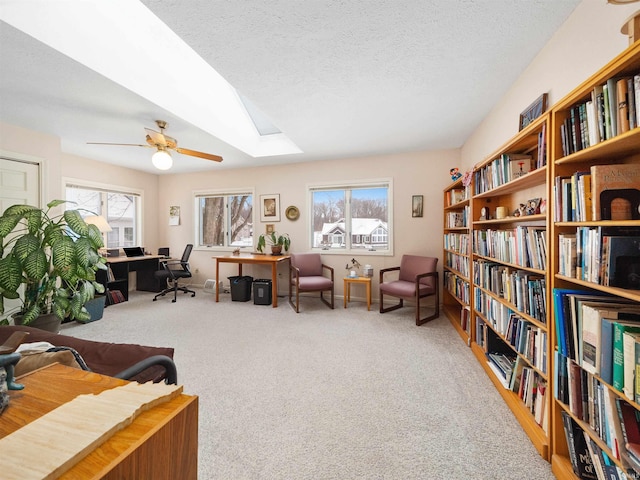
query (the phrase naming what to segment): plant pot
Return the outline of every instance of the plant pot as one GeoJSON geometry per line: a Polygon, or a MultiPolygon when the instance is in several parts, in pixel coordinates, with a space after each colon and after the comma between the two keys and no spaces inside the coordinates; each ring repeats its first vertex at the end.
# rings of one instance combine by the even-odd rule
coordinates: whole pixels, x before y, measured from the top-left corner
{"type": "MultiPolygon", "coordinates": [[[[30,323],[29,322],[28,326],[36,328],[55,333],[59,333],[62,320],[53,313],[41,315],[30,323]]],[[[13,320],[16,325],[22,325],[22,315],[13,315],[13,320]]]]}
{"type": "Polygon", "coordinates": [[[271,248],[272,255],[281,255],[282,253],[282,246],[276,245],[272,245],[271,248]]]}

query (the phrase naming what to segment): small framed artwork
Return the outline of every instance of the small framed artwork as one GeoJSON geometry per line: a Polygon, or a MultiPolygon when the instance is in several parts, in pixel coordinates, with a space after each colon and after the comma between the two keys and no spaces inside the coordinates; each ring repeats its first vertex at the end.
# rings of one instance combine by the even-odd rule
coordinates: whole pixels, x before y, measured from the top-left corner
{"type": "Polygon", "coordinates": [[[261,222],[280,222],[280,198],[279,194],[267,194],[260,196],[261,216],[261,222]]]}
{"type": "Polygon", "coordinates": [[[423,217],[423,195],[413,195],[412,198],[412,217],[416,218],[417,217],[423,217]]]}
{"type": "Polygon", "coordinates": [[[266,234],[269,235],[275,232],[275,225],[273,224],[266,224],[266,234]]]}
{"type": "Polygon", "coordinates": [[[519,131],[523,129],[532,122],[543,114],[547,109],[547,104],[548,94],[544,93],[524,110],[520,115],[519,127],[519,131]]]}

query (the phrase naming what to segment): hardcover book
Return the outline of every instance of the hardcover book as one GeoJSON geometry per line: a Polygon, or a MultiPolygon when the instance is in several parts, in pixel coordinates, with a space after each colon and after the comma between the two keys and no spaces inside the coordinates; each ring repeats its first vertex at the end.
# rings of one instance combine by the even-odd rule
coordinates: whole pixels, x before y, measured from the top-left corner
{"type": "Polygon", "coordinates": [[[618,164],[616,165],[595,165],[591,167],[591,183],[592,217],[594,221],[605,220],[625,220],[640,219],[640,213],[638,209],[640,205],[640,164],[618,164]]]}

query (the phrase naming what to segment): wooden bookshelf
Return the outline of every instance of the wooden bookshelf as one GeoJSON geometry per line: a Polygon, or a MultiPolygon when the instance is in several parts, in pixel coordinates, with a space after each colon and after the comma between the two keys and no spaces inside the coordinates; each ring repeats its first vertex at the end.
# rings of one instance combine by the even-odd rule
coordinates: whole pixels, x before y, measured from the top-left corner
{"type": "Polygon", "coordinates": [[[521,131],[496,151],[475,166],[472,193],[470,234],[472,239],[471,272],[472,285],[471,336],[470,343],[474,354],[541,456],[548,460],[551,454],[549,428],[551,406],[550,323],[548,304],[541,309],[521,296],[527,285],[536,285],[538,301],[548,298],[548,282],[546,266],[549,262],[548,247],[549,215],[549,169],[547,165],[548,147],[550,143],[550,113],[545,113],[521,131]],[[518,370],[527,370],[525,375],[540,394],[526,393],[510,383],[510,378],[502,377],[491,366],[490,353],[504,355],[513,360],[518,370]],[[536,338],[535,355],[510,335],[509,325],[519,325],[536,338]],[[530,156],[528,173],[516,177],[513,167],[525,155],[530,156]],[[533,264],[528,260],[526,240],[536,244],[540,249],[533,264]],[[532,199],[542,199],[535,209],[520,209],[521,205],[527,206],[532,199]],[[516,242],[515,254],[512,259],[505,246],[511,241],[516,242]],[[508,237],[514,231],[523,232],[524,243],[508,237]],[[497,310],[507,313],[498,317],[493,313],[497,310]],[[513,291],[514,285],[520,285],[520,293],[513,291]]]}
{"type": "MultiPolygon", "coordinates": [[[[550,183],[554,186],[556,177],[569,177],[577,172],[589,172],[592,165],[623,164],[636,164],[640,173],[640,128],[635,128],[603,140],[574,152],[568,152],[562,141],[561,129],[574,110],[591,99],[595,88],[604,85],[609,79],[640,74],[640,42],[637,41],[557,103],[551,110],[551,170],[550,183]]],[[[608,286],[561,272],[563,253],[560,248],[560,236],[569,236],[576,233],[578,228],[591,229],[606,227],[611,231],[632,227],[640,227],[640,220],[608,221],[568,221],[557,217],[553,208],[550,234],[552,251],[549,277],[551,289],[565,288],[609,295],[631,301],[640,308],[640,291],[608,286]]],[[[621,471],[627,471],[629,465],[622,459],[618,459],[606,440],[602,439],[593,428],[561,400],[556,397],[552,400],[551,433],[551,456],[552,470],[558,479],[577,480],[578,476],[574,473],[562,419],[563,413],[570,415],[573,420],[611,460],[612,464],[621,471]]],[[[623,394],[600,378],[588,373],[589,382],[593,378],[616,397],[625,398],[623,394]]],[[[553,352],[562,350],[553,328],[553,352]]],[[[628,401],[636,410],[640,409],[637,403],[628,401]]],[[[554,372],[561,367],[555,363],[563,363],[554,361],[554,372]]],[[[554,322],[559,318],[554,314],[554,322]]],[[[599,252],[598,257],[603,260],[599,252]]]]}
{"type": "Polygon", "coordinates": [[[470,186],[464,186],[461,178],[444,189],[444,202],[443,277],[444,286],[443,291],[443,311],[461,337],[466,343],[470,345],[470,299],[471,295],[470,280],[471,263],[470,222],[469,218],[470,210],[470,186]],[[461,316],[466,313],[466,320],[461,316]]]}

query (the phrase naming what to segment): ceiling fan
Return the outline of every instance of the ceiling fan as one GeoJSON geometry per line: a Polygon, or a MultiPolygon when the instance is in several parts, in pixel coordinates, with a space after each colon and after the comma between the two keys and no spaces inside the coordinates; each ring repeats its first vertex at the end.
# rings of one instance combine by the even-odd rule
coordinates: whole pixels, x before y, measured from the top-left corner
{"type": "Polygon", "coordinates": [[[128,146],[133,146],[151,148],[155,148],[156,150],[152,157],[152,162],[156,168],[163,170],[171,168],[173,161],[168,150],[173,150],[178,153],[219,162],[223,160],[221,156],[178,147],[176,139],[164,134],[164,130],[167,126],[167,122],[160,120],[155,120],[160,132],[148,128],[144,128],[147,133],[146,138],[147,144],[128,144],[95,142],[87,142],[88,144],[101,145],[128,146]]]}

